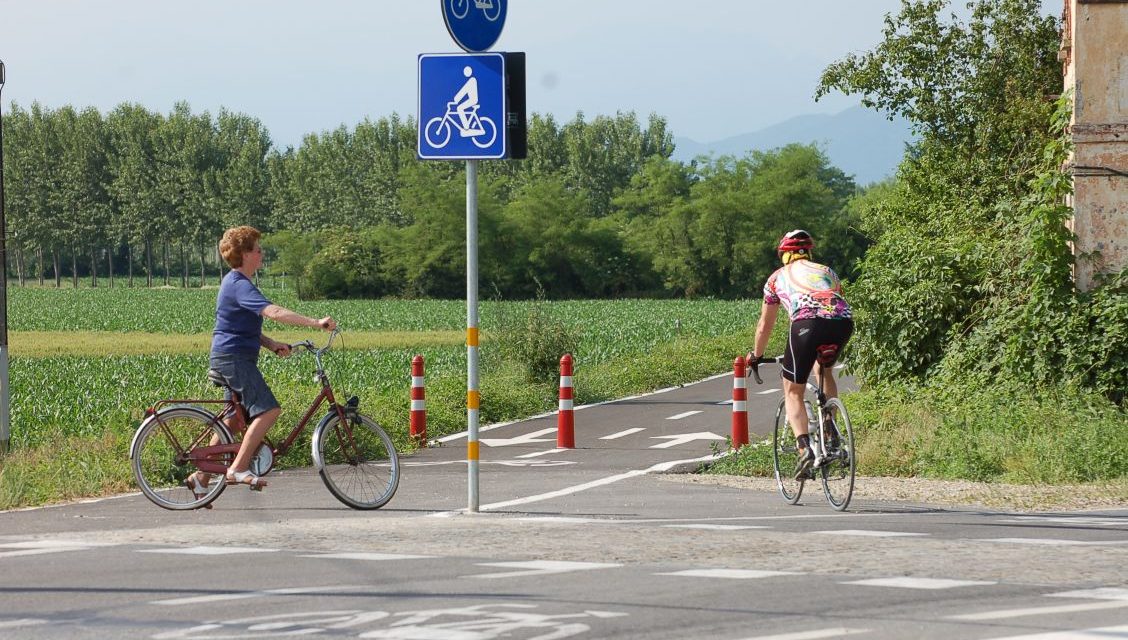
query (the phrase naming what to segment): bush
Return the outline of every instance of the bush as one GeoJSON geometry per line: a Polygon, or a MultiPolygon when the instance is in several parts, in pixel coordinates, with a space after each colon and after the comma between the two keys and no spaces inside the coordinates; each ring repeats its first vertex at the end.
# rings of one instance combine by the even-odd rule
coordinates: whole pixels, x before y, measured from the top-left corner
{"type": "Polygon", "coordinates": [[[577,330],[552,317],[541,290],[537,300],[499,317],[499,327],[497,345],[503,357],[524,366],[526,381],[550,385],[559,374],[561,357],[565,354],[574,354],[581,342],[577,330]]]}
{"type": "Polygon", "coordinates": [[[328,237],[324,247],[310,260],[305,270],[306,283],[305,297],[314,299],[323,298],[337,299],[350,298],[377,298],[385,294],[387,289],[379,270],[381,259],[381,253],[378,247],[349,232],[342,232],[328,237]]]}

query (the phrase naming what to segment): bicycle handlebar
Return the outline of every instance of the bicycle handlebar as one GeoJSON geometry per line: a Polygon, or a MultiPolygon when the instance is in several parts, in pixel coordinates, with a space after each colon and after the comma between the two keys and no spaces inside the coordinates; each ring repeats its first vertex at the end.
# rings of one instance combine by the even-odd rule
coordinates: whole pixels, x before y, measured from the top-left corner
{"type": "Polygon", "coordinates": [[[758,384],[764,384],[758,370],[760,364],[767,364],[776,363],[778,359],[772,358],[766,358],[761,356],[760,358],[751,359],[746,365],[749,369],[758,384]]]}
{"type": "Polygon", "coordinates": [[[338,327],[332,330],[328,341],[324,347],[318,348],[310,339],[289,345],[292,350],[298,347],[304,347],[309,351],[318,354],[323,353],[329,349],[334,340],[340,332],[340,328],[338,327]]]}

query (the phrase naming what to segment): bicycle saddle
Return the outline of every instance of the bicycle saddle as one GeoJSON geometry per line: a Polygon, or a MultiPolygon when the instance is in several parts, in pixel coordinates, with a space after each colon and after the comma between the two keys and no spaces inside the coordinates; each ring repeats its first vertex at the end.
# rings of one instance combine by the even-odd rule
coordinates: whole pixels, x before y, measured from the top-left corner
{"type": "Polygon", "coordinates": [[[821,366],[826,367],[833,366],[837,360],[839,349],[839,345],[823,345],[816,347],[817,355],[817,360],[821,366]]]}
{"type": "Polygon", "coordinates": [[[207,376],[208,380],[218,387],[228,387],[230,386],[227,380],[223,374],[214,369],[208,369],[207,376]]]}

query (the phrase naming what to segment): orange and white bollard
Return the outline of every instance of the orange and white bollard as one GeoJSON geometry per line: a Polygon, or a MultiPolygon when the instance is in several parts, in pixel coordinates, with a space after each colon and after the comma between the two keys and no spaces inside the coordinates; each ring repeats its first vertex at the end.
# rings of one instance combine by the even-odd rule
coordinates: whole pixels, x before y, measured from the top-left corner
{"type": "Polygon", "coordinates": [[[572,355],[566,354],[560,359],[560,379],[558,417],[557,448],[575,448],[574,431],[573,388],[572,384],[573,366],[572,355]]]}
{"type": "Polygon", "coordinates": [[[409,424],[410,432],[410,437],[422,447],[426,447],[427,440],[426,431],[426,413],[424,379],[424,358],[420,355],[416,355],[412,361],[411,407],[409,424]]]}
{"type": "Polygon", "coordinates": [[[749,443],[747,408],[747,378],[745,358],[739,355],[734,361],[733,393],[732,400],[732,421],[731,436],[733,449],[737,449],[749,443]]]}

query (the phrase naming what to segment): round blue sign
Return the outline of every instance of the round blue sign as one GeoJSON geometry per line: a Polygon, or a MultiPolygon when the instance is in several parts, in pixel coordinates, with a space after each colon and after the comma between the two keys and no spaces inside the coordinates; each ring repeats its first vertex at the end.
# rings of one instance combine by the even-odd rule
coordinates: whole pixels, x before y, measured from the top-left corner
{"type": "Polygon", "coordinates": [[[456,43],[464,50],[470,52],[480,52],[488,49],[498,40],[506,18],[507,8],[507,0],[441,0],[443,15],[448,31],[456,43]]]}

